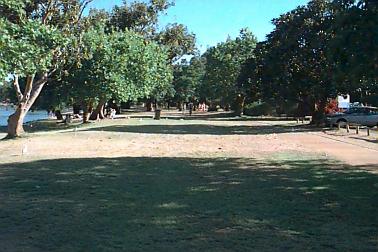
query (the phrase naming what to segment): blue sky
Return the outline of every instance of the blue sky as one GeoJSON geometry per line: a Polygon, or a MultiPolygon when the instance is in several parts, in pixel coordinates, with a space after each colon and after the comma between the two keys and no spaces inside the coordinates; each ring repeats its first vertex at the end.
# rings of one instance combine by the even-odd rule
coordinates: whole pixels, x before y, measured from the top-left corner
{"type": "MultiPolygon", "coordinates": [[[[291,10],[300,5],[306,4],[310,0],[176,0],[175,5],[169,9],[166,15],[161,16],[159,25],[163,28],[166,24],[173,23],[181,23],[187,26],[190,31],[196,34],[197,40],[197,45],[203,52],[207,47],[216,45],[218,43],[226,40],[228,36],[235,37],[238,35],[241,28],[248,27],[257,37],[261,41],[265,39],[265,35],[272,31],[274,27],[271,23],[272,19],[277,17],[281,14],[291,10]]],[[[91,7],[110,9],[116,4],[121,5],[122,0],[94,0],[91,7]]]]}

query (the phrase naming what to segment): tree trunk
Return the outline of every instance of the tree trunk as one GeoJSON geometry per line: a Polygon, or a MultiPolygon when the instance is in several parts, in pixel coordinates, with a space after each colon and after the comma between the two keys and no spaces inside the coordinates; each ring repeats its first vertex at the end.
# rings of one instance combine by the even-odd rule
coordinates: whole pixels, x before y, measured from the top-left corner
{"type": "Polygon", "coordinates": [[[28,75],[25,89],[23,95],[21,92],[17,76],[15,76],[14,85],[17,94],[18,100],[18,105],[15,113],[9,116],[8,121],[7,134],[7,138],[11,138],[20,137],[24,133],[23,126],[23,122],[25,117],[27,113],[30,109],[39,95],[44,86],[47,81],[48,74],[44,74],[38,81],[34,83],[34,75],[28,75]]]}
{"type": "Polygon", "coordinates": [[[86,104],[83,104],[83,123],[89,123],[89,119],[90,115],[91,114],[93,110],[93,106],[92,101],[90,101],[86,104]]]}
{"type": "Polygon", "coordinates": [[[104,112],[104,108],[106,101],[107,100],[100,100],[96,108],[92,113],[90,117],[90,120],[94,120],[103,119],[105,118],[104,112]]]}
{"type": "Polygon", "coordinates": [[[89,111],[87,107],[84,107],[83,114],[83,123],[88,123],[89,121],[89,115],[90,115],[89,111]]]}
{"type": "Polygon", "coordinates": [[[318,126],[324,122],[325,114],[325,110],[327,103],[327,101],[326,100],[322,100],[318,102],[315,107],[316,107],[314,112],[313,113],[312,117],[312,121],[311,123],[316,125],[318,126]]]}
{"type": "Polygon", "coordinates": [[[238,116],[242,116],[243,114],[245,98],[244,95],[240,94],[237,97],[235,103],[236,101],[235,108],[235,115],[238,116]]]}
{"type": "Polygon", "coordinates": [[[10,115],[8,119],[8,127],[7,134],[8,132],[8,137],[12,138],[16,137],[20,137],[24,132],[23,125],[23,121],[25,116],[27,112],[24,105],[23,107],[21,103],[17,108],[14,114],[10,115]]]}

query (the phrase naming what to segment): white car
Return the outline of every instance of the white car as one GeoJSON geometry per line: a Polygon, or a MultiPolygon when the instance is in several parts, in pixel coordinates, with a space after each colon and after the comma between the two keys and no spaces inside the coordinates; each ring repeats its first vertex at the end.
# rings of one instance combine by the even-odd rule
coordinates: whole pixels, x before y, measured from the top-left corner
{"type": "Polygon", "coordinates": [[[345,125],[346,123],[362,125],[363,126],[373,127],[378,125],[378,108],[374,107],[353,107],[342,113],[337,113],[330,115],[329,114],[326,118],[326,123],[329,125],[339,125],[337,124],[345,125]]]}

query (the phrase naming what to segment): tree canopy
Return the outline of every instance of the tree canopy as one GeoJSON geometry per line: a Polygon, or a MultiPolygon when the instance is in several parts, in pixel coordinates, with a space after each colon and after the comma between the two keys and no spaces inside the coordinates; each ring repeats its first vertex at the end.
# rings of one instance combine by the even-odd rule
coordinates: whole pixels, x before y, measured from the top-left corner
{"type": "Polygon", "coordinates": [[[18,99],[16,112],[8,119],[8,135],[11,137],[19,136],[23,131],[22,125],[24,117],[35,101],[51,75],[57,71],[71,53],[75,50],[75,46],[71,43],[71,39],[78,27],[84,9],[91,0],[76,0],[54,1],[42,0],[38,1],[24,0],[20,1],[16,0],[1,0],[0,5],[0,11],[1,15],[0,20],[0,78],[13,73],[14,87],[18,99]],[[19,77],[26,77],[26,82],[24,90],[22,92],[19,82],[19,77]]]}
{"type": "Polygon", "coordinates": [[[241,78],[244,82],[247,80],[251,81],[252,87],[262,100],[273,100],[278,104],[290,100],[298,102],[302,106],[298,113],[305,114],[317,112],[323,113],[325,104],[329,98],[334,98],[339,93],[352,93],[365,88],[371,92],[376,92],[377,76],[377,52],[376,48],[377,28],[377,5],[372,1],[342,1],[312,0],[306,6],[301,6],[273,20],[276,29],[267,36],[267,40],[258,44],[254,53],[255,58],[248,59],[248,64],[242,71],[241,78]]]}
{"type": "Polygon", "coordinates": [[[181,102],[198,101],[203,100],[201,88],[203,83],[203,78],[205,74],[205,58],[196,56],[192,58],[189,62],[184,62],[183,64],[179,64],[174,67],[174,78],[173,85],[176,92],[174,97],[174,101],[181,103],[181,102]]]}
{"type": "Polygon", "coordinates": [[[256,45],[257,41],[256,37],[247,29],[241,29],[240,36],[233,40],[229,39],[229,40],[214,47],[209,48],[202,57],[206,58],[206,72],[204,78],[204,86],[203,90],[206,94],[206,97],[211,100],[219,100],[224,105],[230,105],[234,102],[236,95],[243,94],[248,91],[245,90],[238,85],[238,78],[243,65],[247,59],[253,57],[253,51],[256,45]]]}

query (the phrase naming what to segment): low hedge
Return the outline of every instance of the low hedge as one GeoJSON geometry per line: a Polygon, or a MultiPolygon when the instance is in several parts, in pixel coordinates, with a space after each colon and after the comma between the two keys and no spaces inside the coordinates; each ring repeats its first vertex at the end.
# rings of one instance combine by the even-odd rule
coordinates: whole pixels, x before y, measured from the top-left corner
{"type": "Polygon", "coordinates": [[[270,104],[265,102],[259,103],[260,102],[255,102],[253,103],[252,103],[245,105],[244,109],[244,113],[245,115],[254,116],[265,116],[274,115],[275,113],[275,108],[270,104]]]}

